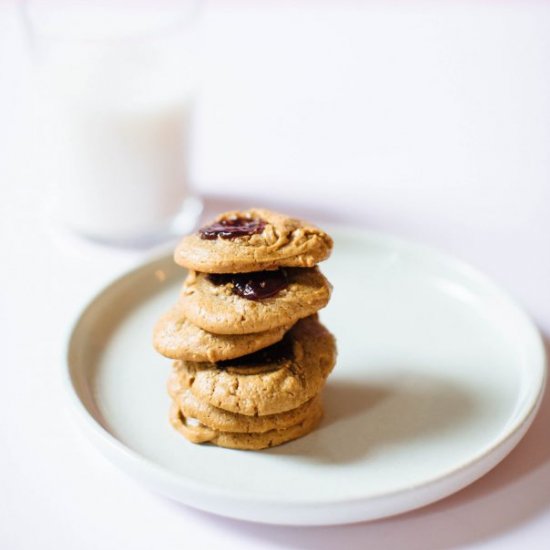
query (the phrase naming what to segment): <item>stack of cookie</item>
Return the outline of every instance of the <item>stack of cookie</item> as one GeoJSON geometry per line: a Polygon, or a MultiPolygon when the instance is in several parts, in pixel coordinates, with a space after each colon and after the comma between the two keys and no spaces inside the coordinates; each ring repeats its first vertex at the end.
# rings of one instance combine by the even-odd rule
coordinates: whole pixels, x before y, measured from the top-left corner
{"type": "Polygon", "coordinates": [[[159,320],[154,331],[154,346],[161,354],[175,360],[168,388],[172,400],[171,419],[173,426],[194,444],[208,442],[224,447],[243,449],[258,449],[275,446],[305,435],[314,429],[322,417],[321,391],[335,363],[336,353],[334,338],[319,321],[316,312],[328,303],[332,287],[315,265],[329,256],[333,240],[320,229],[305,222],[266,210],[252,209],[244,212],[229,212],[222,214],[211,224],[184,238],[175,250],[175,261],[189,271],[176,305],[159,320]]]}

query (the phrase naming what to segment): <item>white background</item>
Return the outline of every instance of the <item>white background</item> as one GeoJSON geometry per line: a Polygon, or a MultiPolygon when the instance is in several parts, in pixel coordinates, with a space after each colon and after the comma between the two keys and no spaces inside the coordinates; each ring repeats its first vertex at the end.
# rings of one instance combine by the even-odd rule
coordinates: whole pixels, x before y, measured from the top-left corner
{"type": "MultiPolygon", "coordinates": [[[[194,140],[193,180],[213,210],[231,204],[271,204],[320,221],[342,221],[391,232],[438,246],[478,266],[515,295],[547,334],[550,327],[550,2],[318,2],[298,0],[293,2],[211,1],[202,14],[202,89],[194,140]]],[[[29,106],[28,63],[13,4],[3,1],[0,6],[0,326],[3,357],[0,402],[0,548],[136,548],[448,548],[547,548],[550,530],[550,401],[546,399],[535,424],[519,447],[502,464],[476,484],[439,503],[404,516],[368,524],[329,528],[288,528],[253,525],[210,516],[159,498],[113,468],[78,434],[64,408],[59,381],[63,339],[72,317],[98,287],[148,255],[146,251],[101,248],[69,237],[53,227],[46,208],[48,183],[33,169],[35,132],[29,106]]]]}

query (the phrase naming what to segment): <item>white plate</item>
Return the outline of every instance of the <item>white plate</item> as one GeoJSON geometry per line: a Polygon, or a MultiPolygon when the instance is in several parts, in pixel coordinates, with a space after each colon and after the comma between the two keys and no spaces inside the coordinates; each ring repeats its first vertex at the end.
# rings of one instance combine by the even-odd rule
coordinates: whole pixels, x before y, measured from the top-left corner
{"type": "Polygon", "coordinates": [[[155,319],[175,301],[185,271],[174,265],[170,256],[145,264],[114,282],[94,299],[76,323],[69,344],[66,384],[82,430],[110,460],[160,493],[194,507],[230,517],[279,524],[313,525],[345,523],[384,517],[422,506],[457,491],[493,468],[519,441],[532,421],[541,398],[545,380],[545,360],[541,337],[524,313],[502,291],[471,267],[425,247],[373,233],[335,230],[335,253],[322,267],[334,286],[333,298],[321,318],[337,337],[340,358],[325,391],[326,416],[319,429],[301,440],[257,453],[190,444],[170,427],[167,416],[169,401],[164,388],[171,364],[152,350],[151,333],[155,319]]]}

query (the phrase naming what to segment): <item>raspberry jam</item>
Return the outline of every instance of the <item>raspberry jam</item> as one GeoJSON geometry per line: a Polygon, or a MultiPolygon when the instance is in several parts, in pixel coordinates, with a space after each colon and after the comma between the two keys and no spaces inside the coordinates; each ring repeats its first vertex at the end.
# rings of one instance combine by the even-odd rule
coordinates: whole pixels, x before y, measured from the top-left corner
{"type": "Polygon", "coordinates": [[[201,239],[210,240],[214,240],[219,237],[223,239],[231,239],[244,236],[248,236],[261,233],[265,227],[266,222],[260,219],[255,219],[236,217],[235,218],[225,219],[215,222],[198,230],[201,239]]]}
{"type": "Polygon", "coordinates": [[[228,274],[210,274],[207,276],[210,281],[217,286],[229,283],[233,285],[232,293],[249,300],[260,300],[271,297],[275,295],[288,286],[287,272],[283,269],[278,270],[254,272],[250,273],[228,274]]]}
{"type": "Polygon", "coordinates": [[[274,344],[253,353],[230,360],[219,361],[215,364],[220,368],[233,367],[259,367],[270,364],[279,364],[292,359],[294,355],[293,349],[292,340],[287,333],[280,342],[274,344]]]}

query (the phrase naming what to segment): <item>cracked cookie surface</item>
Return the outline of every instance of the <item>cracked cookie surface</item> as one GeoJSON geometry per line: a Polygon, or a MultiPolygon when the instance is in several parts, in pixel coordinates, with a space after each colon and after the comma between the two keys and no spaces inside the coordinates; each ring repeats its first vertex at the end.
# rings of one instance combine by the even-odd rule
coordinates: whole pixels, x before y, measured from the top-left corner
{"type": "Polygon", "coordinates": [[[336,361],[336,349],[334,337],[318,320],[316,314],[299,321],[290,329],[281,343],[291,349],[291,357],[277,357],[271,362],[266,360],[259,364],[251,364],[247,356],[232,361],[230,366],[213,363],[204,363],[185,361],[174,361],[174,371],[181,384],[190,387],[192,393],[198,400],[227,411],[244,415],[259,416],[281,413],[298,407],[319,393],[336,361]]]}
{"type": "Polygon", "coordinates": [[[192,323],[187,319],[180,306],[176,305],[160,318],[154,329],[153,338],[153,343],[156,350],[163,355],[170,358],[201,362],[213,362],[231,359],[254,352],[281,340],[291,324],[285,325],[261,332],[251,334],[223,335],[214,334],[206,331],[192,323]]]}
{"type": "Polygon", "coordinates": [[[247,334],[268,331],[280,326],[291,325],[301,318],[306,317],[325,307],[329,300],[332,287],[316,266],[312,268],[286,268],[288,286],[273,296],[259,300],[250,300],[233,293],[233,283],[221,284],[214,284],[206,273],[190,272],[183,286],[178,305],[191,322],[205,330],[217,334],[247,334]]]}
{"type": "Polygon", "coordinates": [[[203,238],[200,232],[184,237],[175,250],[174,259],[180,265],[198,272],[215,273],[237,273],[267,270],[279,267],[312,267],[329,256],[333,246],[332,238],[321,229],[307,222],[264,209],[253,209],[243,211],[229,211],[218,216],[213,223],[241,219],[263,222],[258,226],[261,232],[229,238],[203,238]]]}
{"type": "MultiPolygon", "coordinates": [[[[262,433],[268,431],[285,429],[302,421],[310,415],[312,409],[319,406],[321,399],[320,393],[297,408],[281,413],[262,416],[250,416],[229,412],[209,404],[196,398],[185,383],[180,379],[168,384],[169,392],[172,398],[178,405],[183,416],[194,419],[204,426],[216,431],[242,433],[262,433]]],[[[177,379],[177,375],[172,375],[177,379]]]]}
{"type": "Polygon", "coordinates": [[[321,401],[316,401],[310,409],[307,416],[299,422],[286,428],[280,429],[275,429],[259,433],[240,433],[219,431],[209,428],[186,417],[176,402],[172,403],[170,414],[170,421],[173,427],[187,439],[194,443],[210,443],[222,447],[245,450],[257,450],[277,446],[306,435],[315,429],[322,419],[323,413],[321,401]]]}

